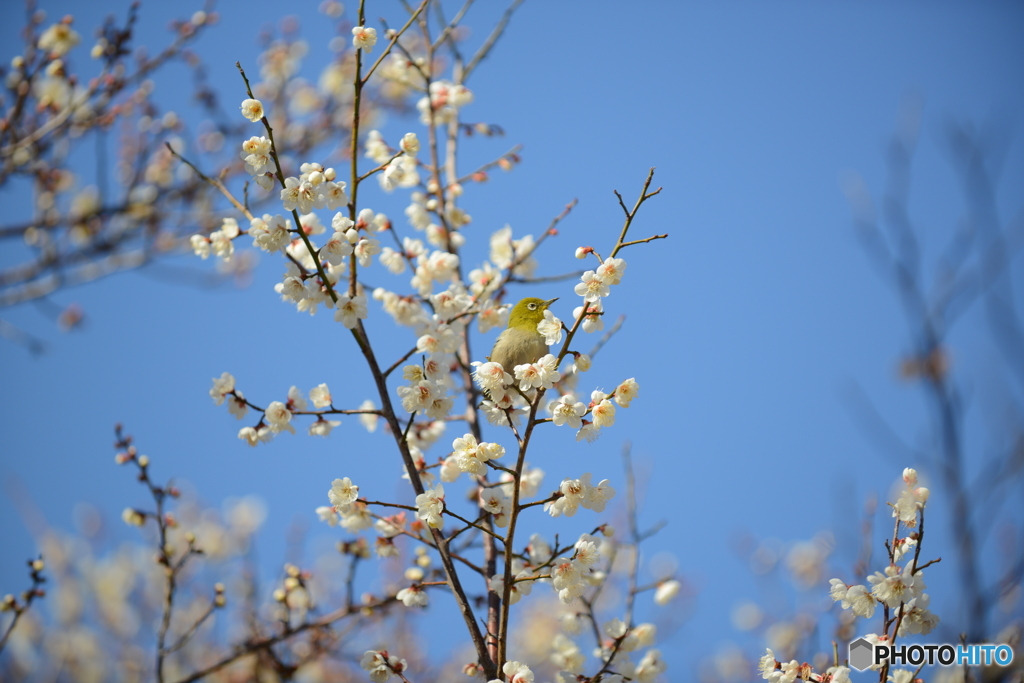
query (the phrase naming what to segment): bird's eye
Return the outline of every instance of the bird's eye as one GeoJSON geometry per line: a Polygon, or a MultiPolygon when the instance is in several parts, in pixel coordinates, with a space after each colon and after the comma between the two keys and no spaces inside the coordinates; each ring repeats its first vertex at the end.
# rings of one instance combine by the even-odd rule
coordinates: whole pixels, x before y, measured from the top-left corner
{"type": "Polygon", "coordinates": [[[537,306],[535,303],[531,303],[529,304],[528,305],[528,309],[531,310],[536,310],[537,306]]]}

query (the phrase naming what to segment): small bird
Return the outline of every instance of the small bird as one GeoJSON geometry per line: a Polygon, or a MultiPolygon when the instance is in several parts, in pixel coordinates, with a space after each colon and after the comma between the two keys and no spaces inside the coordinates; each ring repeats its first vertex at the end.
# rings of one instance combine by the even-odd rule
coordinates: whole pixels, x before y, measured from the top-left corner
{"type": "Polygon", "coordinates": [[[519,301],[510,312],[507,328],[498,336],[489,357],[489,361],[500,363],[506,371],[511,374],[516,366],[535,362],[548,352],[548,347],[542,334],[537,330],[537,326],[544,318],[544,313],[558,298],[545,301],[538,298],[528,297],[519,301]]]}

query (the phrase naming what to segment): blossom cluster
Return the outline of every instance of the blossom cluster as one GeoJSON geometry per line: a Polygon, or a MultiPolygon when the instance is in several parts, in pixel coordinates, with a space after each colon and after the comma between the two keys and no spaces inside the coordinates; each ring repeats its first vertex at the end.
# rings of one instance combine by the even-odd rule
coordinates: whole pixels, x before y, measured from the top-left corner
{"type": "MultiPolygon", "coordinates": [[[[296,412],[316,414],[316,420],[307,428],[310,436],[329,436],[332,430],[342,423],[338,420],[325,419],[325,415],[333,412],[331,391],[325,382],[309,390],[309,401],[315,410],[309,411],[307,399],[295,385],[289,389],[286,401],[272,401],[262,412],[260,421],[254,426],[242,427],[237,436],[252,447],[261,442],[269,443],[279,432],[296,433],[291,421],[296,412]]],[[[236,380],[230,373],[224,372],[219,378],[215,378],[209,393],[215,404],[220,405],[226,401],[230,413],[239,419],[244,418],[252,404],[247,401],[242,393],[235,385],[236,380]]],[[[366,400],[357,411],[364,427],[371,432],[376,428],[377,415],[372,401],[366,400]]]]}
{"type": "Polygon", "coordinates": [[[907,554],[918,547],[919,537],[916,532],[909,531],[918,527],[918,518],[924,508],[929,496],[928,488],[917,486],[918,473],[913,468],[905,468],[903,475],[904,487],[897,502],[892,505],[893,517],[897,518],[897,528],[902,525],[910,532],[904,537],[897,536],[890,552],[892,562],[881,571],[877,571],[868,577],[870,590],[862,584],[848,585],[839,578],[830,579],[830,596],[845,609],[862,618],[871,618],[879,604],[899,612],[900,616],[897,636],[930,633],[938,623],[938,617],[928,610],[929,599],[923,577],[923,571],[918,569],[917,554],[913,553],[911,559],[901,568],[897,563],[907,554]]]}
{"type": "MultiPolygon", "coordinates": [[[[848,584],[838,577],[830,580],[829,596],[854,618],[871,619],[880,605],[884,611],[883,630],[862,636],[873,645],[885,644],[906,636],[930,633],[938,624],[940,618],[929,610],[929,595],[925,592],[924,565],[919,564],[921,519],[930,494],[928,489],[918,485],[918,472],[908,467],[903,472],[904,486],[896,503],[892,504],[892,516],[896,519],[894,537],[886,542],[889,564],[881,571],[877,571],[867,577],[869,587],[862,584],[848,584]],[[906,536],[900,536],[900,528],[906,530],[906,536]]],[[[850,668],[836,664],[823,673],[814,672],[812,665],[794,660],[787,662],[777,661],[774,651],[769,648],[759,662],[761,676],[772,683],[793,683],[798,679],[832,683],[849,683],[850,668]]],[[[910,683],[914,673],[905,669],[889,672],[889,680],[895,683],[910,683]]],[[[880,664],[869,667],[875,669],[888,665],[880,664]]]]}
{"type": "Polygon", "coordinates": [[[369,673],[369,677],[372,683],[384,683],[394,676],[403,674],[407,669],[407,661],[391,654],[386,651],[377,651],[371,650],[365,652],[360,661],[360,666],[369,673]]]}
{"type": "Polygon", "coordinates": [[[300,167],[301,175],[297,177],[289,176],[284,179],[284,186],[280,193],[280,198],[286,211],[296,210],[301,214],[309,214],[315,209],[335,210],[348,204],[345,181],[336,180],[336,171],[332,168],[325,168],[317,163],[303,163],[300,167]]]}
{"type": "MultiPolygon", "coordinates": [[[[433,419],[443,419],[448,415],[454,404],[453,398],[447,395],[450,379],[447,369],[440,365],[433,355],[422,365],[410,365],[403,367],[403,376],[410,384],[396,388],[401,401],[403,409],[410,413],[421,413],[433,419]]],[[[419,346],[427,347],[435,349],[446,348],[447,341],[443,341],[447,335],[453,337],[448,329],[436,330],[434,335],[426,334],[421,336],[419,346]]]]}
{"type": "Polygon", "coordinates": [[[449,123],[457,118],[459,109],[473,101],[473,93],[465,85],[452,83],[442,79],[431,82],[428,95],[424,96],[417,102],[416,106],[421,115],[421,122],[425,125],[440,125],[449,123]]]}
{"type": "MultiPolygon", "coordinates": [[[[573,312],[574,320],[584,316],[581,327],[584,331],[590,333],[604,330],[602,315],[604,311],[602,300],[611,294],[611,286],[620,284],[622,277],[627,265],[623,258],[610,257],[603,260],[597,269],[584,272],[574,290],[576,294],[583,297],[583,304],[575,308],[573,312]]],[[[590,254],[597,255],[592,247],[581,247],[576,250],[576,257],[583,260],[590,254]]]]}
{"type": "Polygon", "coordinates": [[[190,237],[190,243],[195,254],[205,260],[212,254],[219,257],[225,262],[230,261],[234,253],[234,247],[233,240],[242,234],[235,218],[225,217],[221,229],[212,232],[209,237],[197,234],[190,237]]]}
{"type": "Polygon", "coordinates": [[[378,175],[378,181],[382,189],[389,193],[396,188],[415,188],[421,184],[421,178],[418,171],[417,155],[420,150],[420,141],[414,132],[405,133],[399,144],[399,150],[395,153],[387,144],[378,130],[371,130],[365,144],[365,156],[379,165],[383,171],[378,175]]]}
{"type": "Polygon", "coordinates": [[[609,480],[605,479],[596,484],[591,484],[591,473],[586,473],[577,479],[564,479],[559,486],[560,497],[545,504],[544,509],[553,517],[565,516],[570,517],[575,515],[579,507],[599,512],[603,511],[606,504],[615,494],[615,489],[609,484],[609,480]]]}

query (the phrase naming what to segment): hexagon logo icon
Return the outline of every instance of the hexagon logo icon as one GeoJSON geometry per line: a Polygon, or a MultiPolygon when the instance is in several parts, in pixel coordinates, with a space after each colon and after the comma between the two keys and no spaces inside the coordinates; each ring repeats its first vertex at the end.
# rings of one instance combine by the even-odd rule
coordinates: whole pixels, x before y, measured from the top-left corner
{"type": "Polygon", "coordinates": [[[858,671],[863,671],[868,668],[874,663],[873,658],[874,647],[869,641],[862,637],[849,644],[849,649],[848,656],[850,667],[858,671]]]}

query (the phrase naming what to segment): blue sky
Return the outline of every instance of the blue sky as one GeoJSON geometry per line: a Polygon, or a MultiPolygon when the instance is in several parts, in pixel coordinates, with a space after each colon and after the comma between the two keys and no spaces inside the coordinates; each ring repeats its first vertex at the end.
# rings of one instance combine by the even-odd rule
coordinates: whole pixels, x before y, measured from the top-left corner
{"type": "MultiPolygon", "coordinates": [[[[832,528],[841,544],[855,538],[861,501],[872,491],[884,497],[908,460],[879,449],[855,418],[850,397],[860,388],[908,441],[927,449],[928,419],[919,389],[897,378],[898,361],[911,345],[898,303],[858,245],[840,179],[853,169],[876,195],[885,187],[885,147],[908,94],[924,102],[909,205],[927,258],[935,258],[965,210],[944,140],[946,122],[1017,122],[1024,111],[1024,7],[1015,3],[612,2],[524,3],[499,45],[469,83],[476,97],[465,118],[499,124],[507,136],[469,141],[461,164],[467,170],[523,143],[522,166],[467,191],[463,205],[474,216],[468,239],[481,241],[508,222],[517,234],[539,234],[573,197],[580,203],[539,256],[546,274],[576,269],[572,250],[585,243],[606,252],[622,222],[612,189],[632,200],[651,166],[664,192],[643,207],[633,236],[669,232],[669,240],[626,250],[629,270],[606,310],[628,314],[623,330],[603,349],[586,381],[607,389],[635,375],[641,395],[596,444],[578,444],[562,429],[544,432],[531,461],[549,473],[544,486],[586,471],[621,482],[620,448],[628,438],[645,482],[642,521],[669,521],[651,548],[676,556],[680,573],[700,588],[694,618],[664,647],[676,672],[693,668],[704,650],[735,638],[728,611],[760,590],[732,548],[742,534],[793,542],[832,528]]],[[[123,506],[144,503],[139,486],[112,464],[112,426],[122,421],[153,460],[155,474],[190,480],[211,505],[231,496],[259,495],[270,513],[259,543],[270,573],[283,557],[287,527],[300,518],[325,537],[313,514],[334,477],[347,476],[387,497],[399,471],[382,435],[367,436],[352,419],[325,441],[297,435],[251,450],[234,437],[240,425],[207,397],[211,377],[230,370],[247,396],[265,404],[297,385],[304,390],[326,381],[354,407],[371,393],[370,381],[348,336],[326,317],[298,315],[271,290],[283,267],[265,254],[252,287],[208,290],[170,282],[179,268],[210,269],[212,264],[188,257],[55,295],[55,303],[79,302],[89,321],[83,330],[63,336],[31,305],[5,310],[2,317],[46,339],[50,351],[37,358],[5,341],[0,366],[0,531],[7,560],[0,562],[0,592],[21,588],[23,559],[36,552],[24,510],[36,510],[49,525],[71,529],[75,503],[93,503],[114,523],[115,538],[129,536],[115,524],[123,506]]],[[[255,69],[258,27],[281,16],[280,2],[227,2],[217,8],[223,20],[196,46],[226,104],[243,99],[233,62],[255,69]]],[[[988,446],[988,395],[1008,391],[999,359],[984,335],[984,317],[974,311],[953,336],[954,373],[972,388],[969,440],[978,454],[988,446]]],[[[998,201],[1004,221],[1020,214],[1024,165],[1019,129],[1010,124],[998,201]]],[[[299,19],[311,49],[302,64],[312,79],[328,58],[329,29],[308,6],[299,19]]],[[[123,17],[128,2],[107,2],[82,14],[73,2],[40,3],[53,19],[73,11],[83,36],[109,11],[123,17]]],[[[172,9],[146,3],[141,10],[142,43],[163,44],[172,9]]],[[[500,12],[497,3],[481,3],[468,14],[472,44],[481,41],[500,12]]],[[[932,503],[943,517],[925,554],[951,558],[942,490],[936,485],[932,503]]],[[[408,346],[374,309],[369,333],[395,355],[408,346]]],[[[571,282],[522,289],[522,295],[561,296],[555,314],[571,317],[571,282]]],[[[373,190],[364,200],[401,224],[404,199],[373,190]]],[[[171,81],[158,81],[157,101],[187,117],[189,110],[171,81]]],[[[955,585],[954,565],[932,575],[936,594],[955,585]]],[[[420,124],[391,118],[382,129],[394,139],[420,124]]],[[[366,12],[397,24],[402,10],[390,2],[366,12]]],[[[17,22],[5,22],[0,32],[9,61],[17,22]]],[[[835,575],[849,571],[853,551],[834,557],[835,575]]],[[[5,187],[0,200],[15,211],[21,200],[5,187]]],[[[1019,502],[1004,515],[1019,526],[1024,516],[1019,502]]],[[[494,341],[491,333],[472,340],[481,354],[494,341]]],[[[467,251],[466,263],[484,258],[479,246],[467,251]]],[[[579,531],[599,519],[589,512],[579,531]]]]}

